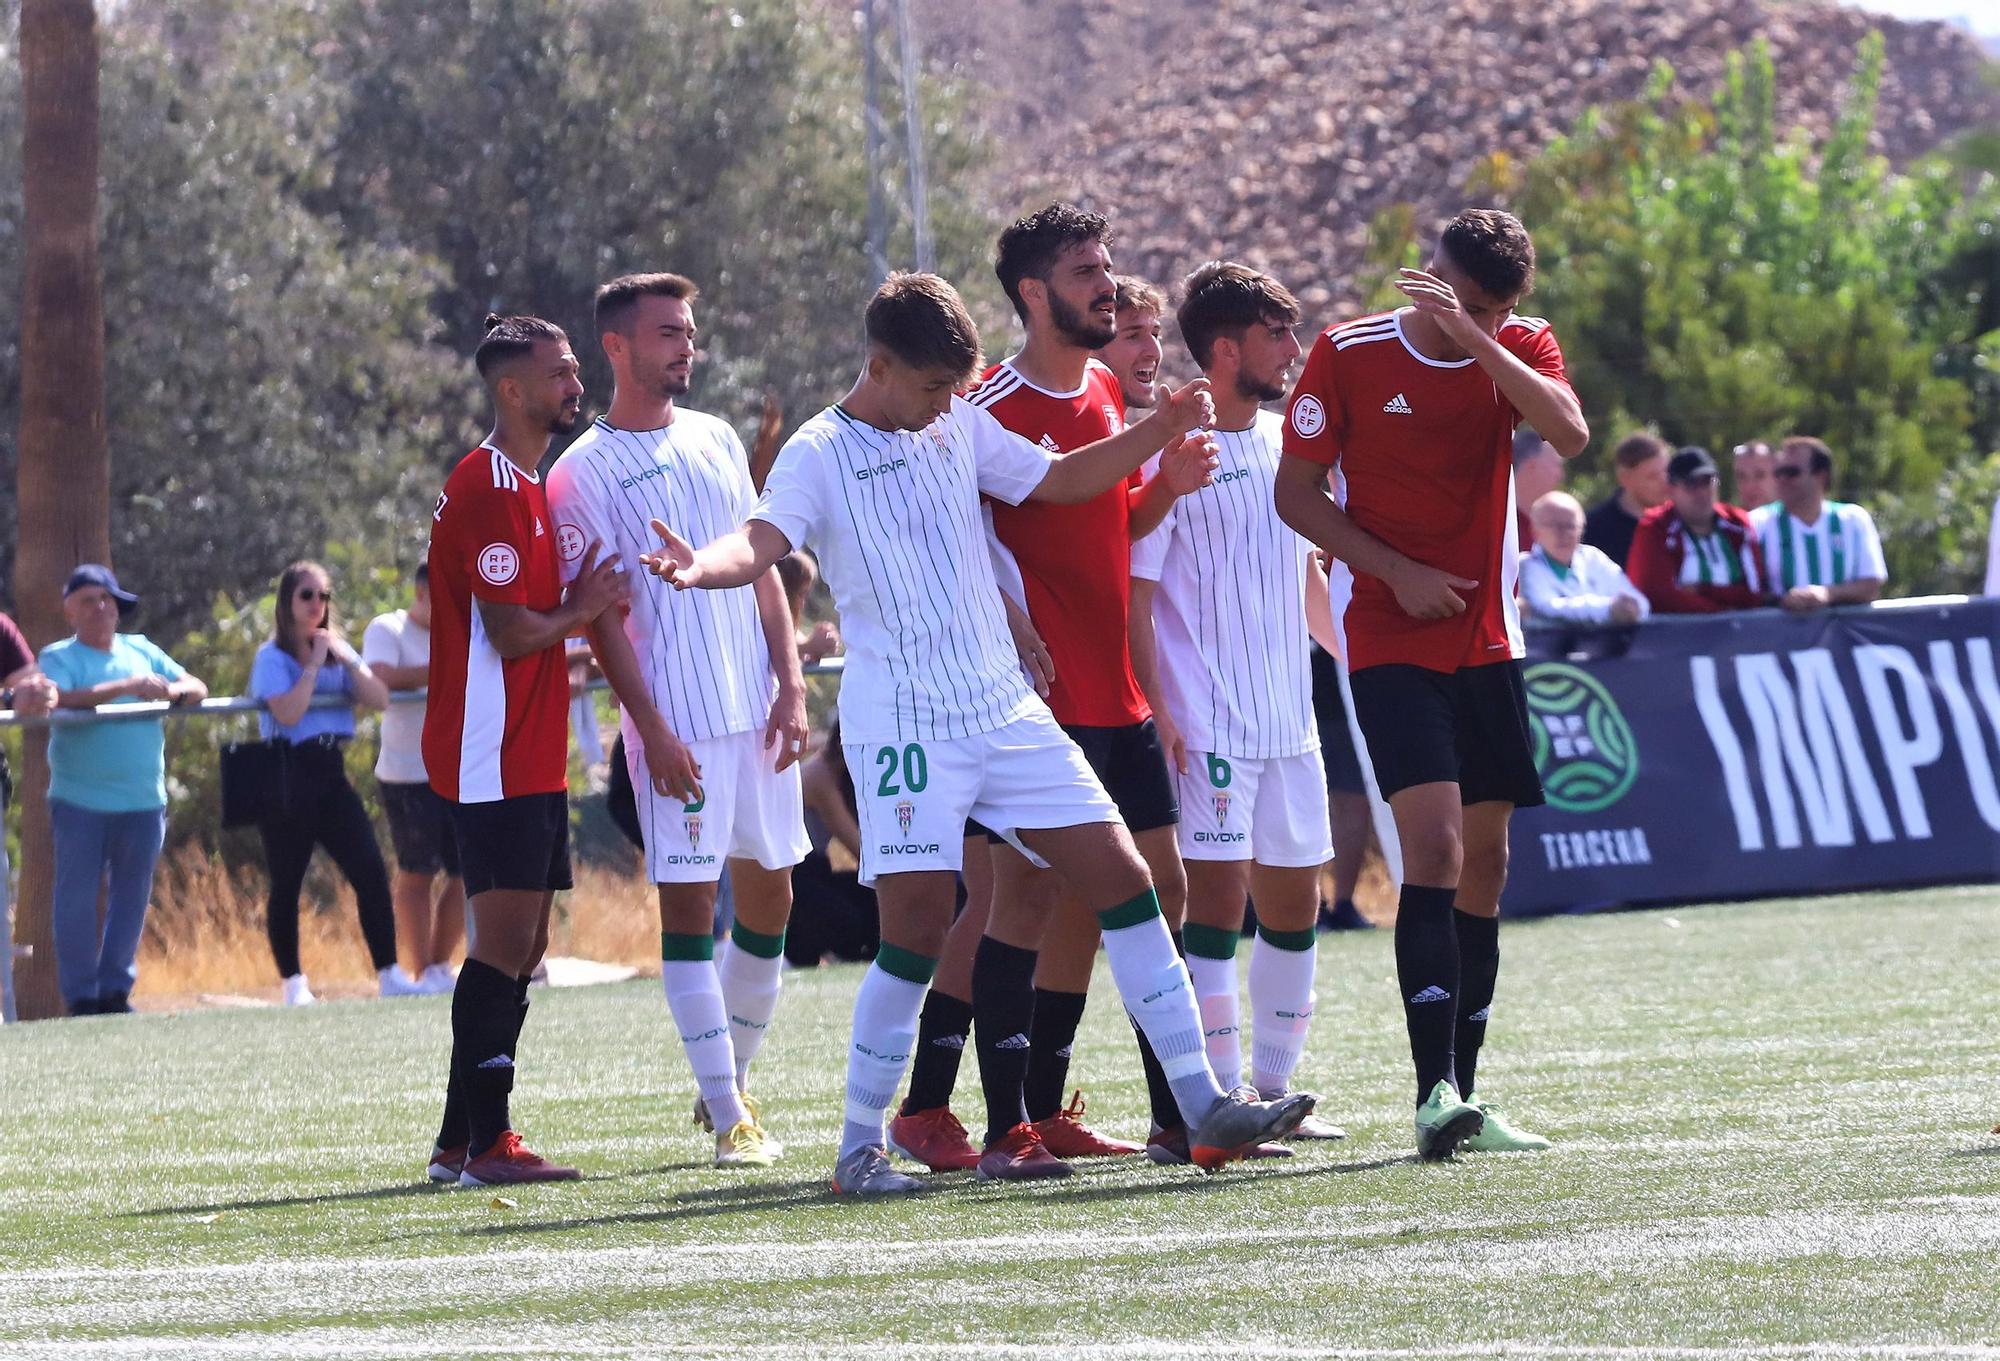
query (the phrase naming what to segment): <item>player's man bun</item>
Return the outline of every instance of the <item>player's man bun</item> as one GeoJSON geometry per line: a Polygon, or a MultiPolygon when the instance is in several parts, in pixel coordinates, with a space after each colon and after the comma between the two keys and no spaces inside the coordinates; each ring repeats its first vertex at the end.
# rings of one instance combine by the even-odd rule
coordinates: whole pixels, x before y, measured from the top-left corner
{"type": "Polygon", "coordinates": [[[487,313],[483,322],[485,334],[475,353],[475,364],[481,377],[490,384],[499,372],[512,362],[531,354],[536,344],[545,341],[566,342],[566,333],[554,323],[535,316],[487,313]]]}
{"type": "Polygon", "coordinates": [[[1069,202],[1059,201],[1010,224],[997,239],[995,272],[1017,314],[1025,320],[1028,314],[1018,285],[1027,277],[1046,282],[1062,252],[1081,242],[1097,242],[1108,246],[1112,239],[1110,224],[1104,216],[1082,210],[1069,202]]]}
{"type": "Polygon", "coordinates": [[[1532,291],[1536,263],[1534,246],[1523,224],[1511,214],[1490,208],[1463,211],[1447,224],[1440,241],[1441,251],[1483,291],[1496,301],[1519,300],[1532,291]]]}
{"type": "Polygon", "coordinates": [[[863,315],[868,343],[881,346],[903,363],[919,370],[946,370],[961,384],[982,367],[981,345],[976,326],[955,289],[935,273],[892,273],[873,295],[863,315]]]}

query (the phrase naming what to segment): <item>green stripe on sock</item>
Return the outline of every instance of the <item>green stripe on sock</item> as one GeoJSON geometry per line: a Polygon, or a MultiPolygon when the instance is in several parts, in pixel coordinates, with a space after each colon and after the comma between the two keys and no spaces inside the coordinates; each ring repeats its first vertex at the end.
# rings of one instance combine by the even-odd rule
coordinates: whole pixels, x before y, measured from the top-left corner
{"type": "Polygon", "coordinates": [[[782,952],[786,935],[782,930],[774,935],[752,930],[739,922],[732,925],[731,939],[735,947],[749,954],[768,959],[778,957],[782,952]]]}
{"type": "Polygon", "coordinates": [[[1097,913],[1101,929],[1107,931],[1122,929],[1138,925],[1161,915],[1157,894],[1150,886],[1140,894],[1126,901],[1097,913]]]}
{"type": "Polygon", "coordinates": [[[707,934],[690,934],[663,932],[661,939],[662,960],[667,961],[707,961],[713,959],[714,942],[713,937],[707,934]]]}
{"type": "Polygon", "coordinates": [[[876,966],[892,976],[914,983],[927,986],[932,980],[938,961],[883,941],[880,946],[875,961],[876,966]]]}
{"type": "Polygon", "coordinates": [[[1188,954],[1218,960],[1233,959],[1236,954],[1240,935],[1237,931],[1190,922],[1183,929],[1183,940],[1188,954]]]}
{"type": "Polygon", "coordinates": [[[1296,952],[1301,952],[1313,949],[1316,942],[1316,933],[1312,928],[1290,931],[1273,930],[1260,921],[1257,926],[1257,934],[1267,943],[1276,948],[1296,952]]]}

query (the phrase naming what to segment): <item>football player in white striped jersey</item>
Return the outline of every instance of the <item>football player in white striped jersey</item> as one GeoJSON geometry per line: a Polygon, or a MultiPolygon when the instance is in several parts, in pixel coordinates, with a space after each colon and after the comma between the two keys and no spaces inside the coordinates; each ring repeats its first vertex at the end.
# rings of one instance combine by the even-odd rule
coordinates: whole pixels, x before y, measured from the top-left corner
{"type": "MultiPolygon", "coordinates": [[[[1219,466],[1211,485],[1180,499],[1133,551],[1134,608],[1151,610],[1155,673],[1173,730],[1171,749],[1183,814],[1178,833],[1189,885],[1184,945],[1202,1012],[1206,1050],[1221,1083],[1234,1086],[1242,1071],[1236,955],[1247,900],[1254,896],[1258,924],[1250,964],[1252,1082],[1268,1098],[1289,1091],[1313,1008],[1319,875],[1331,853],[1326,782],[1312,702],[1308,592],[1325,590],[1310,544],[1277,517],[1272,492],[1282,451],[1282,418],[1261,406],[1284,396],[1301,349],[1294,330],[1301,314],[1297,301],[1276,279],[1241,264],[1214,261],[1187,276],[1177,317],[1184,342],[1211,385],[1219,466]]],[[[1315,1116],[1297,1131],[1306,1138],[1340,1138],[1345,1132],[1315,1116]]]]}
{"type": "Polygon", "coordinates": [[[667,519],[705,540],[737,527],[755,502],[748,456],[728,422],[675,404],[687,392],[696,355],[695,284],[678,274],[625,275],[602,286],[595,300],[597,329],[616,381],[612,405],[550,469],[548,491],[565,578],[574,573],[583,543],[600,540],[636,582],[627,611],[601,616],[591,627],[592,647],[623,708],[624,746],[642,830],[648,878],[659,887],[663,988],[697,1084],[696,1120],[716,1134],[716,1166],[768,1165],[782,1150],[765,1132],[745,1089],[749,1065],[775,1013],[791,899],[791,870],[807,852],[798,761],[806,733],[804,687],[789,605],[775,571],[738,590],[683,596],[640,570],[638,557],[651,548],[650,520],[667,519]],[[718,884],[726,860],[736,905],[731,941],[718,962],[713,929],[718,884]]]}

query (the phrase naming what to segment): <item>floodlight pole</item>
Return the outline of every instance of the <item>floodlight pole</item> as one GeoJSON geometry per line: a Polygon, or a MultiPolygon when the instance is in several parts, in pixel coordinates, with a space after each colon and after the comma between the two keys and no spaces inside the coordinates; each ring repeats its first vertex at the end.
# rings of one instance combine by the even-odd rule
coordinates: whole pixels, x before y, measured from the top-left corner
{"type": "Polygon", "coordinates": [[[873,283],[880,284],[888,276],[888,206],[884,197],[883,168],[885,135],[881,104],[879,40],[876,0],[860,0],[859,13],[863,54],[865,171],[868,189],[866,228],[866,250],[873,283]]]}
{"type": "Polygon", "coordinates": [[[923,146],[919,83],[919,49],[908,0],[894,0],[901,71],[901,91],[904,110],[908,183],[913,229],[916,270],[931,272],[935,264],[928,210],[927,179],[923,146]]]}

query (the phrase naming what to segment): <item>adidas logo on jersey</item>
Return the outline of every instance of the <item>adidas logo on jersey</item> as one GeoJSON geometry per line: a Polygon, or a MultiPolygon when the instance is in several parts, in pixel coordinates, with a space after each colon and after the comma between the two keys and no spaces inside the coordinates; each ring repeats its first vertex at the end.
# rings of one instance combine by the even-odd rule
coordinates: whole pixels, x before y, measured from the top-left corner
{"type": "Polygon", "coordinates": [[[1038,441],[1039,445],[1051,453],[1062,454],[1061,448],[1051,436],[1045,433],[1038,441]]]}
{"type": "Polygon", "coordinates": [[[1383,413],[1394,414],[1413,414],[1413,410],[1404,395],[1400,392],[1382,407],[1383,413]]]}

